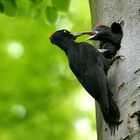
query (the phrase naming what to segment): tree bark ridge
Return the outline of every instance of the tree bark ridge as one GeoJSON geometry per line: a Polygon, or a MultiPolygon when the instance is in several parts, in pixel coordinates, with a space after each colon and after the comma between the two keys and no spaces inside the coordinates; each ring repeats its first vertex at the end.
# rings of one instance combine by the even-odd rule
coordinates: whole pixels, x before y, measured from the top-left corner
{"type": "Polygon", "coordinates": [[[109,81],[109,85],[111,90],[114,94],[114,98],[118,104],[121,114],[121,118],[123,122],[119,127],[119,129],[116,133],[115,137],[110,136],[110,131],[108,127],[105,123],[102,116],[99,106],[96,104],[97,127],[98,140],[140,140],[140,55],[140,0],[89,0],[90,8],[91,12],[92,26],[93,27],[98,23],[109,24],[119,21],[122,23],[123,33],[124,34],[123,39],[121,45],[122,47],[117,54],[126,56],[120,60],[116,61],[112,66],[108,73],[109,81]]]}

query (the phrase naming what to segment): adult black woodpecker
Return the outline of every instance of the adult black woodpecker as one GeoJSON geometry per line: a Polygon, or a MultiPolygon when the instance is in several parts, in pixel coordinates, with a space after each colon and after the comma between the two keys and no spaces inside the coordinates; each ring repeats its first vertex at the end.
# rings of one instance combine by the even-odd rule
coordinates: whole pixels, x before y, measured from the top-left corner
{"type": "Polygon", "coordinates": [[[69,64],[70,68],[87,92],[99,103],[104,119],[109,126],[111,132],[114,136],[116,129],[121,122],[119,121],[120,115],[120,113],[115,101],[114,101],[112,97],[113,95],[109,89],[108,87],[107,78],[107,72],[109,68],[111,63],[116,59],[114,57],[111,62],[106,59],[105,58],[95,47],[91,45],[86,42],[82,42],[78,43],[74,41],[80,34],[73,34],[68,31],[64,29],[63,30],[59,30],[52,34],[49,39],[50,39],[51,43],[56,45],[64,51],[68,59],[69,64]]]}
{"type": "Polygon", "coordinates": [[[96,40],[100,41],[100,43],[99,48],[102,53],[103,54],[105,58],[110,59],[114,57],[119,49],[121,48],[121,42],[123,35],[122,29],[119,23],[114,22],[111,26],[103,24],[99,24],[97,25],[96,26],[92,32],[83,32],[81,33],[82,35],[87,34],[91,36],[87,39],[90,40],[96,40]]]}

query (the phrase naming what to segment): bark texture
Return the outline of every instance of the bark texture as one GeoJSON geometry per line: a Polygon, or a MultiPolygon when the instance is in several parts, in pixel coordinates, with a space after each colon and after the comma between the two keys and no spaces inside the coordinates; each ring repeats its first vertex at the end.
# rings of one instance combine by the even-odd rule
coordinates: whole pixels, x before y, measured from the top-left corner
{"type": "Polygon", "coordinates": [[[98,140],[140,140],[140,0],[89,0],[91,12],[92,25],[93,27],[97,23],[111,24],[115,21],[119,21],[122,23],[123,33],[123,37],[121,45],[122,46],[118,53],[126,57],[114,63],[109,71],[109,84],[110,88],[114,94],[114,98],[118,104],[121,114],[120,120],[123,120],[123,123],[119,126],[119,130],[116,133],[115,137],[110,135],[110,131],[108,127],[104,121],[98,105],[96,104],[97,126],[98,140]]]}

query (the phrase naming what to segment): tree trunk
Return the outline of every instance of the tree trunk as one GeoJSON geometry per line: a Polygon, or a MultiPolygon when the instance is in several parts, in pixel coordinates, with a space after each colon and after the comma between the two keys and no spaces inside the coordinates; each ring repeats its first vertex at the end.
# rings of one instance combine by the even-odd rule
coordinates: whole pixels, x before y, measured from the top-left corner
{"type": "Polygon", "coordinates": [[[115,21],[121,21],[123,30],[123,37],[121,45],[122,46],[118,53],[125,56],[125,58],[118,61],[113,64],[108,73],[109,83],[110,88],[114,94],[114,98],[118,105],[119,109],[121,113],[121,118],[119,119],[123,121],[119,128],[114,137],[112,136],[108,127],[104,121],[98,105],[96,103],[97,130],[98,140],[140,140],[140,0],[89,0],[91,12],[92,24],[93,28],[96,23],[112,24],[115,21]]]}

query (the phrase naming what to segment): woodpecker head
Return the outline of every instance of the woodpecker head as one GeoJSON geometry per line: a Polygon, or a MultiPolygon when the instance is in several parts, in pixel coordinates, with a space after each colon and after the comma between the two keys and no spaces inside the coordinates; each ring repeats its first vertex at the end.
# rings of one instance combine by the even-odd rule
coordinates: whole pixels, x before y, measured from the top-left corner
{"type": "Polygon", "coordinates": [[[84,33],[77,33],[75,34],[68,31],[64,29],[60,30],[59,30],[53,33],[49,38],[51,42],[52,43],[58,45],[58,43],[66,39],[75,40],[77,37],[82,35],[84,33]]]}
{"type": "Polygon", "coordinates": [[[116,38],[120,38],[121,40],[122,36],[122,29],[119,23],[114,22],[111,26],[109,25],[100,24],[96,25],[95,29],[91,32],[86,32],[85,34],[91,35],[90,36],[87,40],[99,40],[106,41],[110,41],[110,39],[114,37],[116,38]]]}

